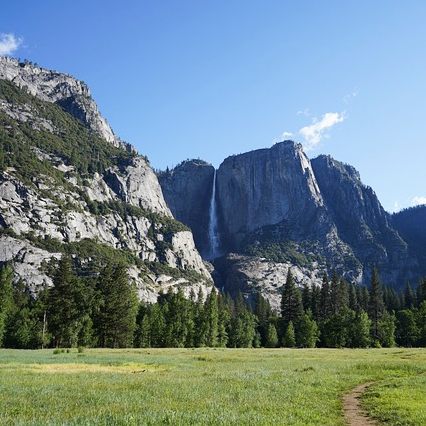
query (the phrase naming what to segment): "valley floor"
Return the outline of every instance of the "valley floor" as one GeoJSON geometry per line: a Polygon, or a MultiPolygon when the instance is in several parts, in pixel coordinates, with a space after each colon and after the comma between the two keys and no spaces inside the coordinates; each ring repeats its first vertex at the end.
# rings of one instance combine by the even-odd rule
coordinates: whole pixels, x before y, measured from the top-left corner
{"type": "Polygon", "coordinates": [[[80,354],[75,348],[69,353],[54,354],[52,349],[35,351],[0,350],[0,424],[109,424],[184,425],[188,424],[283,425],[344,425],[343,396],[362,383],[373,382],[362,398],[362,406],[371,416],[390,425],[426,425],[426,349],[395,349],[352,350],[314,349],[301,350],[281,349],[133,349],[123,350],[90,349],[80,354]]]}

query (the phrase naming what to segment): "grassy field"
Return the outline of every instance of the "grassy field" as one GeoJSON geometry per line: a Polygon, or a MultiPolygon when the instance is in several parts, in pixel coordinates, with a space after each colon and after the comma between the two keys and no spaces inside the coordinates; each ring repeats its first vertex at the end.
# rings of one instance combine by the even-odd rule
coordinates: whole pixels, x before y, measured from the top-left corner
{"type": "Polygon", "coordinates": [[[89,350],[79,354],[75,349],[69,353],[53,354],[52,350],[34,351],[0,350],[0,424],[124,424],[163,424],[308,425],[343,425],[342,395],[358,384],[369,381],[376,382],[365,395],[363,402],[370,413],[391,425],[426,425],[426,349],[329,350],[323,349],[301,350],[271,349],[169,349],[89,350]]]}

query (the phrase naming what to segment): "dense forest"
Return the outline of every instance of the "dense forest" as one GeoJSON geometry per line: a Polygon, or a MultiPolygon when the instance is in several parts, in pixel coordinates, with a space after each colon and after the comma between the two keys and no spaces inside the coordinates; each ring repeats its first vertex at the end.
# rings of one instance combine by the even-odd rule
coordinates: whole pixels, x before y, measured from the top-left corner
{"type": "Polygon", "coordinates": [[[252,300],[245,299],[241,294],[234,299],[213,289],[207,296],[192,292],[188,299],[181,290],[160,295],[156,303],[138,302],[136,290],[128,279],[125,266],[120,264],[105,266],[90,277],[78,277],[74,270],[71,257],[64,256],[55,269],[52,287],[41,289],[36,297],[30,293],[22,281],[14,282],[12,266],[4,265],[0,271],[0,347],[15,348],[76,347],[259,347],[359,347],[426,346],[426,279],[422,280],[415,291],[407,284],[404,292],[400,293],[380,283],[378,271],[374,270],[369,288],[351,284],[335,274],[330,279],[324,274],[322,286],[298,288],[290,271],[282,288],[280,313],[274,312],[266,299],[259,294],[252,300]]]}

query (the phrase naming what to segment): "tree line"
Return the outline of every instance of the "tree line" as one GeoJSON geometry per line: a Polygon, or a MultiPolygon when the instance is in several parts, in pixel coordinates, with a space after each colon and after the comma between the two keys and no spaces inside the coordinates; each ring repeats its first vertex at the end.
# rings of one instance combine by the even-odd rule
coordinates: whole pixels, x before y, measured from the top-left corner
{"type": "Polygon", "coordinates": [[[128,278],[125,265],[107,265],[89,277],[80,277],[75,273],[71,258],[64,256],[59,262],[53,278],[53,286],[41,289],[35,298],[21,280],[13,283],[13,270],[7,264],[0,269],[0,347],[20,348],[71,347],[81,346],[94,347],[281,347],[357,347],[426,346],[426,279],[422,280],[415,292],[408,284],[402,293],[381,285],[377,270],[373,270],[370,287],[349,284],[335,273],[331,278],[324,274],[322,285],[297,287],[290,270],[281,291],[280,312],[275,312],[259,292],[252,301],[239,294],[234,298],[213,289],[207,296],[193,291],[187,298],[181,289],[160,294],[156,303],[138,302],[136,289],[128,278]]]}

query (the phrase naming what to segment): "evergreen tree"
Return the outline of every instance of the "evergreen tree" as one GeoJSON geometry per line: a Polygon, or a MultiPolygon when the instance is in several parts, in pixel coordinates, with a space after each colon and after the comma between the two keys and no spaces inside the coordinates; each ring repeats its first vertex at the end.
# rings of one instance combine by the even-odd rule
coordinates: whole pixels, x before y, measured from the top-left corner
{"type": "Polygon", "coordinates": [[[258,325],[257,330],[259,334],[260,338],[260,346],[265,346],[266,344],[267,337],[270,319],[272,315],[272,311],[269,303],[265,298],[264,299],[259,291],[256,295],[254,313],[256,316],[258,321],[258,325]]]}
{"type": "Polygon", "coordinates": [[[100,345],[104,347],[128,347],[132,345],[136,324],[136,318],[138,307],[136,291],[132,283],[129,282],[125,266],[119,263],[118,265],[105,267],[99,277],[97,285],[97,289],[100,295],[101,303],[95,323],[97,326],[97,331],[100,345]]]}
{"type": "Polygon", "coordinates": [[[368,312],[369,308],[369,292],[367,287],[365,286],[358,286],[357,289],[357,296],[358,302],[360,309],[364,310],[364,311],[368,312]]]}
{"type": "Polygon", "coordinates": [[[414,308],[416,305],[416,299],[415,294],[410,284],[409,285],[408,281],[405,287],[404,296],[405,308],[410,309],[414,308]]]}
{"type": "Polygon", "coordinates": [[[339,312],[322,321],[321,324],[321,344],[326,347],[335,347],[337,348],[349,346],[350,342],[350,335],[352,322],[354,321],[355,315],[354,311],[348,309],[344,309],[339,312]]]}
{"type": "Polygon", "coordinates": [[[350,284],[348,288],[348,305],[350,309],[356,312],[360,312],[360,307],[358,303],[358,300],[356,287],[354,284],[350,284]]]}
{"type": "Polygon", "coordinates": [[[422,302],[426,301],[426,278],[423,278],[420,282],[417,288],[417,300],[419,307],[422,303],[422,302]]]}
{"type": "Polygon", "coordinates": [[[137,316],[136,321],[136,328],[134,340],[134,347],[142,348],[146,348],[151,346],[151,339],[150,320],[149,316],[150,306],[146,306],[145,302],[140,302],[139,304],[137,316]]]}
{"type": "Polygon", "coordinates": [[[410,347],[415,346],[420,336],[420,333],[417,324],[417,319],[415,313],[413,309],[404,309],[397,313],[396,341],[400,346],[410,347]]]}
{"type": "Polygon", "coordinates": [[[290,321],[287,326],[283,337],[283,341],[282,343],[283,347],[294,348],[296,345],[295,331],[292,320],[290,321]]]}
{"type": "Polygon", "coordinates": [[[207,345],[207,339],[208,327],[206,319],[204,303],[203,304],[204,296],[201,287],[200,289],[197,298],[195,309],[195,332],[194,343],[196,347],[202,347],[207,345]]]}
{"type": "Polygon", "coordinates": [[[276,328],[274,324],[273,323],[269,323],[267,329],[266,339],[265,346],[269,348],[275,348],[278,344],[278,336],[276,328]]]}
{"type": "Polygon", "coordinates": [[[314,348],[319,338],[319,329],[317,324],[312,317],[312,313],[310,311],[306,311],[308,312],[303,314],[300,320],[296,335],[297,346],[305,348],[314,348]]]}
{"type": "Polygon", "coordinates": [[[297,287],[295,283],[290,268],[288,271],[286,282],[282,289],[281,310],[281,315],[286,328],[290,321],[295,325],[300,319],[303,314],[303,309],[300,290],[297,287]]]}
{"type": "Polygon", "coordinates": [[[370,291],[369,300],[369,316],[372,322],[372,338],[375,340],[379,340],[379,323],[382,317],[385,310],[383,300],[382,287],[379,280],[379,276],[378,272],[376,268],[374,268],[372,274],[370,291]]]}
{"type": "Polygon", "coordinates": [[[317,286],[318,285],[313,285],[311,293],[311,309],[313,316],[313,318],[317,321],[320,319],[321,315],[321,287],[317,286]]]}
{"type": "Polygon", "coordinates": [[[362,310],[358,312],[357,311],[355,319],[352,323],[351,333],[351,346],[358,348],[364,348],[369,347],[370,343],[370,336],[371,322],[368,315],[365,311],[362,310]]]}
{"type": "Polygon", "coordinates": [[[236,299],[234,312],[230,322],[229,335],[229,347],[252,347],[256,332],[256,317],[250,311],[245,303],[241,293],[239,293],[236,299]]]}
{"type": "Polygon", "coordinates": [[[426,347],[426,300],[424,300],[420,305],[417,314],[417,319],[416,317],[419,336],[419,338],[418,342],[419,346],[426,347]]]}
{"type": "Polygon", "coordinates": [[[206,345],[210,347],[214,347],[218,346],[219,319],[218,302],[217,293],[214,287],[208,296],[206,300],[205,309],[205,316],[207,332],[206,333],[206,345]]]}
{"type": "Polygon", "coordinates": [[[306,310],[311,309],[312,303],[312,293],[311,289],[309,285],[305,283],[303,286],[302,291],[302,303],[304,310],[306,310]]]}
{"type": "Polygon", "coordinates": [[[53,279],[53,286],[49,292],[48,311],[47,315],[48,321],[48,325],[53,337],[55,346],[60,347],[69,347],[76,346],[79,342],[79,336],[84,326],[88,307],[86,302],[87,298],[84,285],[78,277],[74,273],[72,267],[71,259],[67,256],[63,256],[59,263],[57,270],[53,279]]]}
{"type": "Polygon", "coordinates": [[[149,321],[150,339],[150,345],[153,347],[165,347],[164,337],[165,325],[165,320],[163,312],[163,308],[161,304],[157,302],[151,306],[148,312],[149,321]]]}
{"type": "Polygon", "coordinates": [[[395,323],[396,321],[394,315],[390,314],[385,310],[382,315],[378,323],[378,340],[373,342],[375,345],[379,345],[383,347],[391,347],[395,346],[395,330],[396,328],[395,323]]]}
{"type": "Polygon", "coordinates": [[[228,331],[231,315],[232,309],[228,298],[224,298],[220,293],[218,296],[218,309],[219,313],[218,326],[218,347],[226,347],[228,343],[228,331]]]}
{"type": "Polygon", "coordinates": [[[326,318],[331,314],[332,310],[331,302],[330,287],[327,275],[328,274],[324,273],[323,278],[320,295],[320,305],[321,309],[320,316],[321,320],[326,318]]]}
{"type": "Polygon", "coordinates": [[[340,312],[348,310],[349,302],[348,283],[343,279],[339,279],[341,280],[338,280],[338,284],[336,298],[336,306],[337,312],[340,312]]]}
{"type": "Polygon", "coordinates": [[[0,272],[0,347],[2,347],[3,343],[4,336],[6,332],[6,327],[9,316],[11,314],[13,307],[13,286],[12,282],[13,278],[13,272],[12,268],[8,265],[1,267],[0,272]]]}

